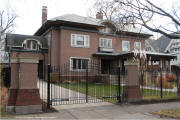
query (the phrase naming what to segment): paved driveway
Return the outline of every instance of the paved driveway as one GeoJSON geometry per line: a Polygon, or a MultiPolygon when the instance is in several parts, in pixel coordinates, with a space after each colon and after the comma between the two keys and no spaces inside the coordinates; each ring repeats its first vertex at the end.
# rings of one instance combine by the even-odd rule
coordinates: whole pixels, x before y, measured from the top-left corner
{"type": "MultiPolygon", "coordinates": [[[[49,85],[51,86],[50,90],[53,91],[50,93],[52,93],[51,97],[52,101],[52,105],[63,104],[68,104],[81,103],[85,103],[86,101],[86,95],[75,91],[73,91],[69,89],[64,88],[54,84],[49,85]]],[[[38,80],[38,84],[37,85],[40,91],[40,95],[41,99],[46,100],[47,98],[47,83],[46,81],[38,80]]],[[[88,96],[88,98],[90,102],[93,101],[101,101],[101,100],[94,97],[88,96]]]]}

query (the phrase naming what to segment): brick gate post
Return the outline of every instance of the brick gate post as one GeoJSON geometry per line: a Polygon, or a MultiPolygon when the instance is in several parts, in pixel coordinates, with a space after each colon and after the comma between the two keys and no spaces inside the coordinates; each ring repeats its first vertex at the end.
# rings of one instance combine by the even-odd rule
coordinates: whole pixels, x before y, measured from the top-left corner
{"type": "Polygon", "coordinates": [[[37,73],[38,59],[32,58],[18,58],[14,59],[11,59],[11,77],[12,75],[10,90],[9,88],[8,102],[7,107],[7,111],[14,112],[17,114],[33,113],[42,112],[42,106],[40,98],[39,90],[37,87],[37,73]]]}
{"type": "Polygon", "coordinates": [[[128,102],[133,102],[138,101],[142,99],[142,95],[141,94],[139,81],[138,72],[138,63],[127,63],[129,62],[125,63],[125,68],[127,72],[127,74],[125,78],[126,85],[124,87],[124,94],[128,102]]]}

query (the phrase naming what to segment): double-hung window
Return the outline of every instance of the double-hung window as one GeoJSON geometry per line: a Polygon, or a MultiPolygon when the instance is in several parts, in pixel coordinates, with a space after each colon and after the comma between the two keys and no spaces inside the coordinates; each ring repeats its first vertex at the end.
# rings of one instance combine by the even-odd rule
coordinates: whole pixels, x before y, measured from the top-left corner
{"type": "Polygon", "coordinates": [[[26,49],[35,50],[39,49],[38,48],[38,44],[37,41],[33,40],[27,40],[26,47],[26,49]]]}
{"type": "Polygon", "coordinates": [[[85,71],[87,69],[88,65],[90,59],[88,58],[81,58],[71,57],[70,59],[71,67],[70,65],[70,70],[75,71],[85,71]]]}
{"type": "Polygon", "coordinates": [[[89,45],[90,40],[89,39],[89,35],[73,34],[71,34],[71,46],[74,47],[82,47],[89,48],[90,44],[89,45]]]}
{"type": "Polygon", "coordinates": [[[99,41],[99,47],[106,48],[112,48],[112,39],[104,38],[100,38],[99,41]]]}
{"type": "Polygon", "coordinates": [[[141,50],[141,42],[134,42],[134,50],[139,51],[141,50]]]}
{"type": "Polygon", "coordinates": [[[122,41],[122,51],[130,51],[130,42],[128,41],[122,41]]]}

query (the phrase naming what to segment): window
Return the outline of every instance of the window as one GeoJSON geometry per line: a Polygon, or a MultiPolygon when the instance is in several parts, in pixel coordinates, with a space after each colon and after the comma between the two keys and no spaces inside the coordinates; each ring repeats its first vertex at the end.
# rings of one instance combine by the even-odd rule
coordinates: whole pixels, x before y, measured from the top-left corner
{"type": "Polygon", "coordinates": [[[141,49],[141,42],[134,42],[134,50],[140,51],[141,49]]]}
{"type": "Polygon", "coordinates": [[[85,35],[75,34],[71,34],[71,46],[74,47],[84,47],[89,48],[89,35],[85,35]]]}
{"type": "Polygon", "coordinates": [[[180,52],[180,48],[176,48],[175,47],[174,52],[180,52]]]}
{"type": "Polygon", "coordinates": [[[37,41],[33,40],[27,40],[25,47],[25,49],[37,50],[38,49],[38,45],[37,41]]]}
{"type": "Polygon", "coordinates": [[[122,51],[130,51],[130,42],[128,41],[122,41],[122,51]]]}
{"type": "Polygon", "coordinates": [[[106,48],[112,48],[112,39],[102,38],[100,38],[99,41],[99,47],[106,48]]]}
{"type": "Polygon", "coordinates": [[[70,62],[71,64],[70,69],[73,71],[85,71],[88,65],[89,61],[89,59],[87,58],[70,58],[70,62]]]}

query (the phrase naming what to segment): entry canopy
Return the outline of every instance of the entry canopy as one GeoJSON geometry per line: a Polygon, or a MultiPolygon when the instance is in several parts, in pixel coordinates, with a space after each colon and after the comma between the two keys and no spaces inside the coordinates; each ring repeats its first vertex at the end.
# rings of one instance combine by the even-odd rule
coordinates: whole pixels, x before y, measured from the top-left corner
{"type": "Polygon", "coordinates": [[[142,53],[146,55],[147,60],[157,61],[161,59],[167,59],[165,60],[176,59],[177,57],[177,55],[173,55],[168,53],[163,53],[153,52],[149,52],[143,51],[145,52],[138,51],[140,52],[134,51],[129,51],[131,52],[127,52],[113,53],[108,53],[98,52],[93,54],[93,56],[104,56],[111,57],[126,58],[132,57],[136,54],[140,54],[142,53]]]}

